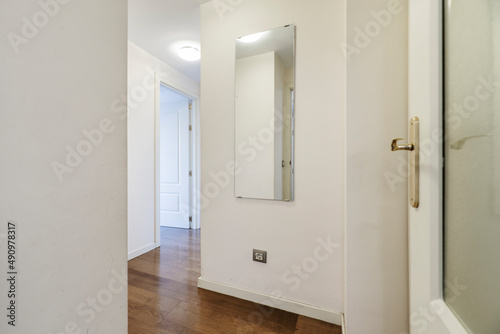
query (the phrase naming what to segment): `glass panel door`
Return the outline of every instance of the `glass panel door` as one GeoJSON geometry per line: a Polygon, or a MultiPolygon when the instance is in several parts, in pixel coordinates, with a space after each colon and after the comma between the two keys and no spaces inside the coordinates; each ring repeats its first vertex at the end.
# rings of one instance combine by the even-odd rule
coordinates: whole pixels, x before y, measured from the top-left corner
{"type": "Polygon", "coordinates": [[[444,153],[444,289],[445,301],[470,332],[477,334],[500,334],[500,92],[497,88],[500,84],[500,0],[444,0],[445,18],[444,34],[445,40],[444,73],[445,107],[444,122],[445,130],[444,153]]]}

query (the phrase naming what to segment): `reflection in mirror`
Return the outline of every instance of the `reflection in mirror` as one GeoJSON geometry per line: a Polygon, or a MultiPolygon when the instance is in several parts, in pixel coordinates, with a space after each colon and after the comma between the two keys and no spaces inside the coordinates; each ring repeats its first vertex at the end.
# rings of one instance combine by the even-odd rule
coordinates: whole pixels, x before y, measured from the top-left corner
{"type": "Polygon", "coordinates": [[[295,26],[290,25],[243,37],[236,39],[235,82],[235,197],[289,201],[293,200],[293,184],[294,164],[293,153],[294,131],[294,118],[295,26]]]}

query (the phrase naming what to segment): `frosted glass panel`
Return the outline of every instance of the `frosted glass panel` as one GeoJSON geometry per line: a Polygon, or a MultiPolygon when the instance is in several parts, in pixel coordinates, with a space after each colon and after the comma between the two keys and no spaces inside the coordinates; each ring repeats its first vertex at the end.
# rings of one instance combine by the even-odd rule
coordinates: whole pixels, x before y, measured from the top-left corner
{"type": "Polygon", "coordinates": [[[447,0],[445,4],[445,116],[445,157],[444,264],[444,282],[445,300],[472,334],[500,334],[500,91],[496,90],[500,82],[500,1],[484,0],[447,0]]]}

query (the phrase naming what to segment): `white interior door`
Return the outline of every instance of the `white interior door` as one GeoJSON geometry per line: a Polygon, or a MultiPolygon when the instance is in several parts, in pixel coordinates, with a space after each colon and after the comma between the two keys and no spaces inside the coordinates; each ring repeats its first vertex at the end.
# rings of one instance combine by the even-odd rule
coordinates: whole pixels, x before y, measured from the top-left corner
{"type": "MultiPolygon", "coordinates": [[[[464,167],[464,162],[475,160],[471,155],[462,162],[453,159],[448,152],[453,140],[450,136],[452,132],[448,124],[451,118],[446,105],[446,119],[443,120],[443,103],[449,99],[448,93],[443,94],[443,82],[448,92],[450,86],[448,81],[450,74],[448,68],[444,77],[443,50],[444,46],[443,29],[443,14],[446,10],[447,21],[449,7],[443,7],[442,1],[430,0],[409,0],[410,27],[409,62],[409,116],[418,116],[420,120],[420,203],[418,208],[410,208],[409,218],[410,308],[410,333],[455,334],[468,333],[466,321],[456,313],[454,302],[463,296],[467,289],[460,277],[447,275],[445,268],[449,266],[450,260],[450,250],[463,248],[466,244],[465,239],[455,240],[456,244],[449,245],[449,229],[445,224],[450,218],[449,203],[454,202],[456,207],[464,211],[458,214],[463,216],[468,209],[465,205],[458,203],[453,196],[460,193],[459,187],[450,188],[450,166],[461,171],[464,167]],[[446,136],[443,135],[443,123],[446,123],[446,136]]],[[[474,49],[473,45],[465,46],[461,49],[445,51],[460,54],[474,49]]],[[[466,179],[456,178],[453,182],[462,185],[463,191],[466,179]]],[[[460,66],[454,70],[452,76],[461,77],[460,66]]],[[[498,333],[498,327],[496,331],[470,331],[474,333],[498,333]]],[[[465,268],[473,275],[477,274],[474,267],[465,268]]],[[[447,42],[452,32],[447,26],[446,37],[447,42]]],[[[453,6],[454,0],[447,0],[445,6],[453,6]]],[[[476,180],[470,180],[469,189],[475,186],[476,180]]],[[[480,308],[471,311],[471,315],[480,312],[480,308]]],[[[474,202],[474,193],[470,193],[470,199],[474,202]]],[[[477,0],[461,2],[474,3],[477,0]]]]}
{"type": "Polygon", "coordinates": [[[189,99],[170,90],[162,84],[160,91],[161,96],[160,109],[160,222],[161,226],[181,228],[190,228],[190,178],[189,174],[190,170],[190,141],[189,130],[190,116],[189,99]]]}

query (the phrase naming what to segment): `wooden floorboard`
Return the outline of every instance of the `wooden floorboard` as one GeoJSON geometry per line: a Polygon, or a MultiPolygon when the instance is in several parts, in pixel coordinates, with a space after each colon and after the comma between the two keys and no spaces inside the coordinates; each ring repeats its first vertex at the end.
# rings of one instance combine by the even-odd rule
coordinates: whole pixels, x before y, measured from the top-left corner
{"type": "Polygon", "coordinates": [[[129,334],[325,334],[341,334],[340,327],[324,322],[228,296],[197,288],[197,283],[200,273],[200,231],[166,228],[162,227],[161,240],[161,247],[129,261],[129,334]]]}

